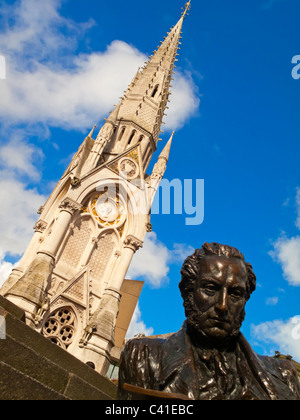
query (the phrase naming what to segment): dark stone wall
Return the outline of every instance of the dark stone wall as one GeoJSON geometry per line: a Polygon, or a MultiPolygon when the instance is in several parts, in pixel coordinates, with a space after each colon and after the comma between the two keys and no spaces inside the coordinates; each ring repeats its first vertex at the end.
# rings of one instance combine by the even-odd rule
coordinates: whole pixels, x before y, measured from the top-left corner
{"type": "Polygon", "coordinates": [[[115,384],[108,379],[102,376],[73,356],[24,324],[25,317],[24,312],[7,300],[0,296],[0,315],[5,318],[6,330],[6,339],[0,339],[0,400],[113,400],[117,398],[117,389],[115,384]]]}

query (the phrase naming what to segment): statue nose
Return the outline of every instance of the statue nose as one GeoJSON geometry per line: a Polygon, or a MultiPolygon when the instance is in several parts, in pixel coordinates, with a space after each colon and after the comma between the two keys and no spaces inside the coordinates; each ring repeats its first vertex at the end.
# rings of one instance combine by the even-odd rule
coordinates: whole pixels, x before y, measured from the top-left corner
{"type": "Polygon", "coordinates": [[[215,307],[219,312],[223,313],[227,312],[228,308],[228,298],[227,291],[225,290],[221,292],[218,300],[215,307]]]}

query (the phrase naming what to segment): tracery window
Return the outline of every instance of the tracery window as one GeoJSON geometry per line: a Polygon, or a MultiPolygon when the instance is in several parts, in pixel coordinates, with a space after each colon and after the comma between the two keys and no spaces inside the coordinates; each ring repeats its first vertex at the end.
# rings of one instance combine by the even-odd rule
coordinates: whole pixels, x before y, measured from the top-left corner
{"type": "Polygon", "coordinates": [[[75,314],[72,309],[68,307],[64,307],[57,310],[50,315],[46,321],[42,330],[42,334],[60,347],[64,348],[66,350],[72,343],[74,339],[76,327],[76,318],[75,314]]]}

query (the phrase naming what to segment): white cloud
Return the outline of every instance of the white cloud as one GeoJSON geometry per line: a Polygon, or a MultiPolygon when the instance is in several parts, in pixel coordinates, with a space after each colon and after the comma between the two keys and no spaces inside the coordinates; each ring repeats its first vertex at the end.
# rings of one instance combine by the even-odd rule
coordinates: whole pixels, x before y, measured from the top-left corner
{"type": "Polygon", "coordinates": [[[45,198],[34,189],[28,189],[23,183],[13,179],[8,179],[2,175],[0,183],[0,200],[1,204],[0,209],[0,229],[1,233],[0,242],[0,255],[9,253],[11,255],[21,255],[25,250],[33,234],[33,227],[37,219],[37,210],[45,202],[45,198]]]}
{"type": "Polygon", "coordinates": [[[300,322],[299,317],[293,317],[286,321],[280,320],[276,320],[259,324],[260,325],[251,325],[251,334],[254,339],[259,340],[260,343],[264,343],[268,345],[269,351],[266,352],[269,354],[274,354],[275,351],[279,351],[284,354],[289,354],[293,356],[295,360],[300,360],[300,339],[299,330],[300,322]]]}
{"type": "Polygon", "coordinates": [[[39,181],[41,177],[41,174],[36,165],[37,161],[42,161],[44,156],[42,151],[33,145],[26,142],[25,139],[18,136],[12,135],[10,139],[7,143],[3,142],[3,143],[0,147],[0,166],[5,168],[6,172],[11,170],[20,175],[24,175],[34,181],[39,181]]]}
{"type": "Polygon", "coordinates": [[[290,285],[296,286],[300,286],[300,235],[292,238],[282,237],[278,239],[274,245],[274,251],[271,251],[270,254],[275,260],[279,262],[282,267],[285,279],[287,280],[290,285]]]}
{"type": "Polygon", "coordinates": [[[146,327],[145,323],[142,321],[141,316],[141,312],[139,307],[137,304],[137,306],[134,313],[129,327],[127,333],[126,338],[128,339],[132,338],[137,334],[142,333],[140,334],[144,334],[147,336],[151,336],[153,333],[153,328],[151,327],[146,327]]]}
{"type": "Polygon", "coordinates": [[[190,73],[185,73],[175,72],[172,92],[171,101],[167,112],[166,124],[165,128],[175,130],[182,127],[185,123],[191,116],[196,114],[199,109],[200,101],[198,94],[198,90],[192,78],[190,73]]]}
{"type": "MultiPolygon", "coordinates": [[[[5,257],[8,255],[18,258],[22,255],[29,243],[33,234],[33,227],[38,217],[37,212],[38,208],[44,203],[46,198],[38,192],[35,188],[27,186],[27,182],[40,182],[41,174],[37,167],[38,161],[42,161],[43,157],[42,151],[34,145],[26,141],[26,130],[20,130],[8,131],[7,133],[10,140],[6,143],[3,139],[0,144],[0,229],[1,233],[0,240],[0,285],[6,280],[14,264],[6,261],[5,257]]],[[[4,130],[1,131],[2,137],[4,130]]]]}
{"type": "Polygon", "coordinates": [[[0,50],[14,54],[14,58],[18,58],[17,53],[21,53],[22,56],[43,58],[52,56],[55,61],[54,55],[57,50],[75,48],[77,44],[77,37],[84,34],[85,30],[94,25],[94,21],[91,19],[87,22],[81,24],[65,18],[59,14],[59,10],[62,4],[63,0],[49,0],[42,2],[35,0],[16,0],[13,4],[3,3],[0,9],[0,14],[2,18],[2,33],[0,36],[0,50]],[[60,29],[64,29],[63,33],[60,29]]]}
{"type": "MultiPolygon", "coordinates": [[[[251,325],[251,331],[252,337],[258,341],[258,345],[267,344],[269,351],[264,351],[267,353],[278,351],[285,354],[290,354],[296,359],[300,360],[300,316],[295,316],[285,321],[281,320],[276,320],[262,323],[258,325],[251,325]]],[[[273,250],[269,253],[275,261],[281,265],[285,279],[293,286],[300,286],[300,236],[288,237],[284,233],[273,245],[273,250]]],[[[297,214],[296,226],[300,229],[300,189],[298,187],[296,196],[297,214]]],[[[279,297],[269,297],[266,301],[266,305],[277,305],[279,297]]],[[[291,200],[284,202],[284,205],[288,205],[291,200]]],[[[284,292],[284,289],[278,289],[279,292],[284,292]]]]}
{"type": "Polygon", "coordinates": [[[145,56],[134,48],[121,41],[115,41],[110,44],[105,52],[73,57],[74,69],[57,69],[45,64],[37,64],[34,71],[20,71],[11,67],[8,71],[7,79],[2,88],[0,106],[0,120],[31,124],[39,122],[47,125],[69,129],[86,129],[103,117],[107,115],[113,104],[117,103],[119,95],[130,82],[133,74],[145,59],[145,56]],[[120,74],[120,62],[123,66],[120,74]]]}
{"type": "Polygon", "coordinates": [[[12,263],[6,262],[3,258],[5,257],[0,257],[0,289],[9,276],[12,270],[14,265],[12,263]]]}
{"type": "MultiPolygon", "coordinates": [[[[273,245],[274,249],[269,253],[275,261],[277,261],[282,267],[285,278],[291,286],[300,286],[300,235],[290,238],[283,234],[273,245]]],[[[297,188],[296,199],[295,199],[297,211],[296,226],[300,230],[300,188],[297,188]]]]}
{"type": "Polygon", "coordinates": [[[45,198],[34,189],[28,189],[24,183],[14,179],[7,179],[0,170],[0,200],[1,204],[0,209],[0,229],[1,233],[0,240],[0,287],[8,277],[14,265],[5,260],[5,256],[8,254],[15,257],[19,257],[23,254],[31,239],[33,234],[33,227],[37,219],[36,211],[45,202],[45,198]]]}
{"type": "MultiPolygon", "coordinates": [[[[137,70],[147,59],[146,55],[127,43],[119,40],[113,41],[104,52],[95,52],[88,54],[76,54],[76,40],[91,26],[91,22],[80,25],[59,15],[60,0],[48,0],[45,4],[37,0],[23,0],[17,3],[19,7],[9,7],[7,13],[13,20],[14,24],[0,34],[0,51],[6,56],[7,66],[7,79],[1,86],[0,121],[5,122],[30,124],[39,122],[47,125],[69,129],[86,129],[103,118],[118,100],[121,94],[131,81],[137,70]],[[65,36],[59,30],[63,28],[68,30],[65,36]]],[[[173,95],[166,124],[166,129],[178,129],[196,112],[199,105],[196,88],[190,74],[177,73],[174,82],[173,95]]]]}
{"type": "Polygon", "coordinates": [[[147,281],[154,287],[159,287],[168,280],[169,266],[168,267],[169,255],[169,250],[163,243],[158,240],[155,232],[151,232],[146,236],[143,248],[136,253],[130,266],[127,276],[132,279],[143,277],[147,281]]]}
{"type": "Polygon", "coordinates": [[[194,253],[194,248],[184,244],[174,244],[173,249],[169,250],[166,245],[159,241],[155,232],[151,232],[146,236],[143,248],[136,253],[130,266],[127,276],[132,279],[140,279],[141,277],[153,287],[158,288],[168,282],[168,275],[171,264],[177,264],[182,265],[186,257],[194,253]]]}
{"type": "Polygon", "coordinates": [[[279,298],[277,297],[270,297],[266,299],[266,305],[271,306],[276,306],[278,304],[279,298]]]}
{"type": "Polygon", "coordinates": [[[192,255],[195,251],[195,249],[191,246],[185,244],[175,243],[173,247],[173,250],[169,251],[170,259],[171,262],[181,264],[181,266],[187,257],[192,255]]]}

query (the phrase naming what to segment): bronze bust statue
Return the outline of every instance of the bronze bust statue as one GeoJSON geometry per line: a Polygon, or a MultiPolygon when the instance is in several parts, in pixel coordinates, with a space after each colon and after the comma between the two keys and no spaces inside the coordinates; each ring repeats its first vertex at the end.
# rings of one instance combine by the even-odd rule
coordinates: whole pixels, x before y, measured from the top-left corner
{"type": "Polygon", "coordinates": [[[256,286],[256,277],[250,264],[246,262],[242,253],[232,247],[215,243],[205,243],[200,250],[196,250],[192,256],[186,259],[181,270],[182,278],[179,286],[184,302],[186,319],[180,331],[165,339],[146,337],[129,340],[122,353],[119,375],[119,399],[148,399],[141,394],[155,395],[164,398],[168,395],[184,399],[199,400],[300,400],[300,387],[297,373],[291,361],[256,355],[240,331],[245,315],[245,306],[256,286]]]}

